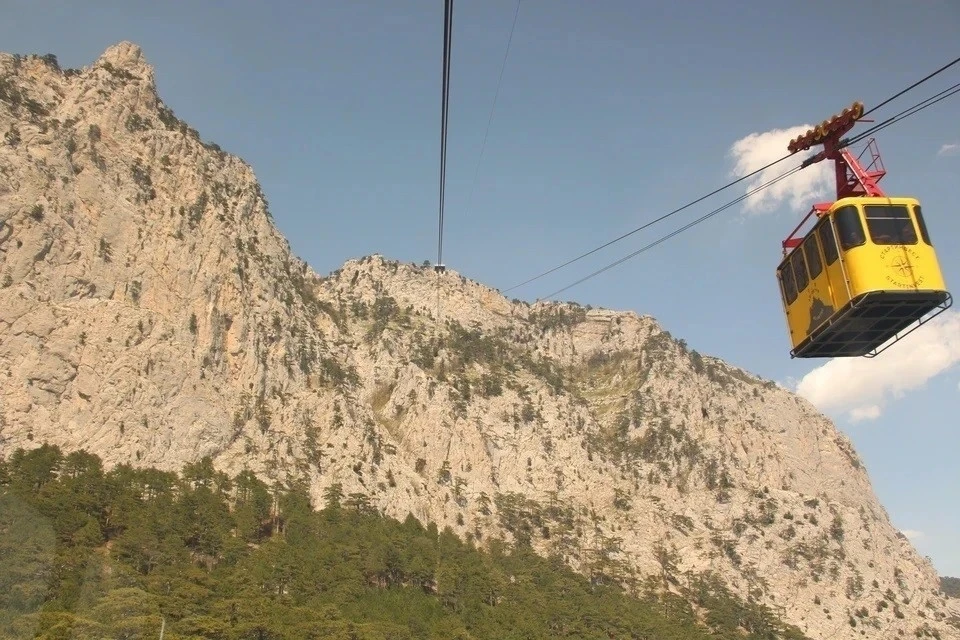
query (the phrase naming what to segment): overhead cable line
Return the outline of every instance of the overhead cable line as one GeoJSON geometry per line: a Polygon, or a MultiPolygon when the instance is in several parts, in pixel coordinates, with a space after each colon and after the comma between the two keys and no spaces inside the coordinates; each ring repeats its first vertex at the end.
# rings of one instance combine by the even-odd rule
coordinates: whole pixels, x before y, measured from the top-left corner
{"type": "Polygon", "coordinates": [[[504,290],[506,292],[520,287],[530,283],[558,270],[611,245],[674,215],[726,189],[779,163],[793,155],[789,154],[715,190],[693,201],[614,239],[579,256],[527,280],[504,290]]]}
{"type": "Polygon", "coordinates": [[[479,154],[467,202],[467,213],[469,213],[482,159],[487,141],[497,101],[502,84],[503,75],[510,50],[519,12],[521,0],[517,0],[513,21],[507,42],[506,49],[499,73],[497,84],[493,100],[479,154]]]}
{"type": "MultiPolygon", "coordinates": [[[[536,300],[545,300],[553,297],[604,272],[703,222],[752,195],[800,171],[808,166],[804,163],[749,191],[743,195],[655,241],[580,279],[573,283],[536,300]]],[[[952,87],[926,99],[906,110],[885,120],[852,140],[841,143],[840,148],[848,146],[868,135],[910,116],[950,96],[960,92],[960,82],[952,87]]]]}
{"type": "MultiPolygon", "coordinates": [[[[790,153],[711,192],[687,204],[657,218],[602,245],[584,253],[568,261],[509,288],[503,289],[504,293],[528,284],[582,259],[676,214],[686,209],[775,165],[795,155],[794,153],[790,153]]],[[[930,79],[954,65],[960,63],[959,57],[901,91],[883,101],[866,113],[870,113],[930,79]]],[[[878,131],[875,126],[871,131],[878,131]]]]}
{"type": "Polygon", "coordinates": [[[440,275],[444,268],[442,255],[443,245],[443,230],[444,218],[447,138],[449,105],[450,67],[452,31],[452,22],[453,0],[445,0],[444,31],[442,62],[441,136],[440,161],[439,196],[439,216],[437,258],[435,269],[437,276],[437,320],[439,324],[441,312],[441,298],[440,275]]]}
{"type": "Polygon", "coordinates": [[[440,175],[438,249],[437,268],[443,266],[442,255],[445,191],[447,139],[449,104],[450,68],[453,0],[445,0],[445,9],[442,81],[441,127],[440,175]]]}
{"type": "Polygon", "coordinates": [[[887,119],[880,123],[873,126],[850,139],[841,142],[840,148],[851,146],[898,121],[910,116],[959,92],[960,92],[960,82],[935,95],[887,119]]]}
{"type": "Polygon", "coordinates": [[[875,111],[881,108],[892,101],[923,83],[954,65],[960,63],[960,57],[950,62],[894,95],[880,103],[864,113],[861,118],[866,116],[875,111]]]}
{"type": "Polygon", "coordinates": [[[665,236],[602,268],[548,295],[537,300],[546,300],[602,273],[656,246],[678,234],[714,216],[754,194],[800,171],[802,167],[798,166],[763,184],[749,191],[743,195],[665,236]]]}

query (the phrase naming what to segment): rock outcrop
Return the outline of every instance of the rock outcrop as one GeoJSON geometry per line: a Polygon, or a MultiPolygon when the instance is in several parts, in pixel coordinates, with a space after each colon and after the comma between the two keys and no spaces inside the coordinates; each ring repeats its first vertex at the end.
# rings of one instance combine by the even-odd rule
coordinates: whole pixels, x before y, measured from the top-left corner
{"type": "Polygon", "coordinates": [[[86,448],[111,464],[125,462],[174,469],[205,456],[232,474],[246,467],[272,480],[306,479],[318,503],[325,487],[341,482],[344,494],[401,519],[411,513],[481,542],[495,536],[528,541],[541,552],[558,554],[579,571],[639,585],[645,577],[716,572],[742,597],[766,604],[813,638],[899,637],[925,633],[960,639],[933,568],[890,523],[850,442],[807,402],[773,383],[686,348],[649,317],[573,305],[512,303],[496,291],[449,271],[438,277],[432,269],[372,256],[350,261],[325,278],[294,256],[272,223],[266,200],[249,165],[204,141],[157,97],[153,70],[137,45],[120,42],[83,70],[61,70],[53,56],[0,56],[0,455],[50,442],[66,449],[86,448]]]}

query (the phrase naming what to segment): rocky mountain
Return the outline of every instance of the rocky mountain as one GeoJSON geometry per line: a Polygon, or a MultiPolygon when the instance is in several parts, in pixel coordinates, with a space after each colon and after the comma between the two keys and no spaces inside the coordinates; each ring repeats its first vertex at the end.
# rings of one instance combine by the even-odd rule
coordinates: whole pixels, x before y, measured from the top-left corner
{"type": "Polygon", "coordinates": [[[390,516],[433,521],[481,544],[497,535],[560,556],[579,572],[636,586],[685,584],[695,575],[712,571],[744,598],[766,604],[813,638],[925,636],[958,640],[957,619],[929,562],[891,524],[851,443],[809,403],[775,384],[690,349],[645,315],[551,303],[528,305],[460,275],[374,256],[351,260],[325,278],[296,257],[273,224],[265,197],[249,165],[203,140],[157,96],[153,69],[137,45],[125,42],[111,47],[88,68],[61,70],[54,56],[0,56],[0,454],[47,443],[94,452],[111,465],[124,461],[174,470],[205,455],[230,474],[248,468],[270,481],[306,480],[318,504],[325,488],[340,482],[348,501],[368,503],[390,516]]]}

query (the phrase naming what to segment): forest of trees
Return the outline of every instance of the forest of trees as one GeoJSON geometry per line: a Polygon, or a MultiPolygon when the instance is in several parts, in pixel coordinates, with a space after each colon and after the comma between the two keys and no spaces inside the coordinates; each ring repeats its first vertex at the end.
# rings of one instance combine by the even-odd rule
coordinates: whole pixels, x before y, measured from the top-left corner
{"type": "Polygon", "coordinates": [[[0,468],[0,637],[64,640],[157,638],[163,625],[165,640],[196,638],[267,640],[325,638],[348,640],[603,638],[677,640],[700,639],[804,639],[799,630],[784,627],[767,609],[735,600],[714,577],[699,576],[682,596],[632,598],[615,586],[593,584],[555,559],[540,558],[524,545],[513,549],[495,541],[487,552],[409,516],[402,522],[379,515],[358,496],[345,496],[336,484],[327,491],[325,508],[313,511],[304,486],[270,487],[246,471],[232,478],[215,470],[209,459],[185,466],[180,474],[121,465],[106,473],[99,458],[84,452],[65,453],[45,444],[30,451],[17,450],[0,468]]]}
{"type": "Polygon", "coordinates": [[[960,598],[960,578],[944,576],[940,578],[941,590],[949,597],[960,598]]]}

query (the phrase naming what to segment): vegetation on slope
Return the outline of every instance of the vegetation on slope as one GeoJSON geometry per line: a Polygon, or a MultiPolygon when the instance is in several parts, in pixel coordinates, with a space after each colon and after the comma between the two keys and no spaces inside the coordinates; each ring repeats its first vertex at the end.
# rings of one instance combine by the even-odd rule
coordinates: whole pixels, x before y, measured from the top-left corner
{"type": "Polygon", "coordinates": [[[941,590],[949,597],[960,598],[960,578],[944,576],[940,578],[941,590]]]}
{"type": "Polygon", "coordinates": [[[654,597],[655,579],[644,599],[632,598],[613,585],[592,583],[555,559],[540,558],[525,545],[511,550],[496,541],[484,552],[431,525],[424,527],[410,515],[403,523],[377,515],[359,494],[344,496],[337,484],[327,490],[324,510],[312,511],[304,486],[270,487],[246,471],[232,478],[214,470],[209,459],[186,465],[180,474],[121,466],[105,473],[98,457],[81,451],[64,455],[58,448],[45,445],[31,451],[17,450],[0,468],[0,637],[62,639],[155,637],[164,623],[166,640],[193,638],[276,640],[290,638],[390,639],[439,638],[452,639],[513,638],[803,639],[798,630],[785,628],[765,609],[737,601],[711,576],[701,576],[683,596],[654,597]]]}

